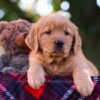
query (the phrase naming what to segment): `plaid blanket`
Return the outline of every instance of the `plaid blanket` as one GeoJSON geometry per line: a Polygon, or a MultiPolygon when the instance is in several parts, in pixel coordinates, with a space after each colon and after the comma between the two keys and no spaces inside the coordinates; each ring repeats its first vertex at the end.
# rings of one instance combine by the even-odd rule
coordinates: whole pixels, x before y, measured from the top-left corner
{"type": "Polygon", "coordinates": [[[58,76],[52,77],[46,77],[46,81],[45,84],[38,89],[35,89],[37,90],[31,88],[27,83],[27,79],[26,75],[22,74],[6,74],[0,73],[0,100],[97,100],[97,99],[100,95],[100,77],[92,77],[93,80],[95,84],[95,88],[91,96],[86,97],[82,97],[76,90],[74,84],[72,80],[72,78],[68,77],[62,77],[58,76]]]}

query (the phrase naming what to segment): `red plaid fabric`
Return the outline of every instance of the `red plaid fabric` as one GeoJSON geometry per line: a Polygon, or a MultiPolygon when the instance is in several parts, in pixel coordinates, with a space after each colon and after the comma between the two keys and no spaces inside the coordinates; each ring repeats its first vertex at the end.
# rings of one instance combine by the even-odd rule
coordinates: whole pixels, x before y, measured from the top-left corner
{"type": "Polygon", "coordinates": [[[100,95],[100,77],[92,77],[93,80],[95,84],[95,88],[91,96],[86,97],[82,97],[76,90],[74,84],[72,80],[72,78],[68,77],[59,77],[61,76],[50,77],[46,78],[46,80],[45,84],[38,89],[35,89],[37,90],[31,88],[27,83],[27,79],[26,75],[20,74],[6,74],[0,73],[0,100],[97,100],[97,99],[100,95]]]}

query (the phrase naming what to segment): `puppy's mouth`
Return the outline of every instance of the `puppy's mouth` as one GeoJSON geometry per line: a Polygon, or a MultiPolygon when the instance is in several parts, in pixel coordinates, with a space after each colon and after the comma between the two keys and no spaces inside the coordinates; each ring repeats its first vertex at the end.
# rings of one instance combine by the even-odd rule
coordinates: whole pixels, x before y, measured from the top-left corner
{"type": "Polygon", "coordinates": [[[64,52],[63,43],[58,42],[60,43],[56,42],[58,43],[54,44],[54,46],[53,50],[51,54],[53,56],[60,56],[64,55],[64,52]]]}
{"type": "Polygon", "coordinates": [[[55,50],[50,54],[53,56],[60,56],[64,55],[64,51],[61,49],[62,50],[57,49],[53,49],[55,50]]]}

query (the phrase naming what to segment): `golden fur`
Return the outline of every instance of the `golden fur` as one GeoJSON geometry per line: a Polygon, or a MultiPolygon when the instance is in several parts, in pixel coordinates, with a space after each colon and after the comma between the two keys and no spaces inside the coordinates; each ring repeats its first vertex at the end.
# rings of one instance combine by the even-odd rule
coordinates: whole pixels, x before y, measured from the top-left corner
{"type": "Polygon", "coordinates": [[[32,25],[32,28],[29,34],[26,38],[26,40],[25,40],[27,45],[31,50],[29,57],[29,62],[30,68],[29,68],[27,76],[28,76],[28,82],[31,87],[35,88],[39,88],[45,81],[45,75],[49,74],[50,75],[71,75],[73,78],[76,85],[77,89],[83,96],[87,96],[91,94],[94,88],[93,81],[92,83],[91,76],[97,76],[98,74],[98,72],[94,65],[88,60],[84,57],[81,47],[82,44],[81,39],[79,35],[77,27],[69,20],[64,16],[60,14],[56,13],[57,14],[53,14],[40,18],[40,20],[32,25]],[[60,41],[60,45],[58,42],[58,47],[56,47],[56,45],[58,41],[60,41]],[[62,47],[62,43],[63,41],[63,45],[62,47]]]}

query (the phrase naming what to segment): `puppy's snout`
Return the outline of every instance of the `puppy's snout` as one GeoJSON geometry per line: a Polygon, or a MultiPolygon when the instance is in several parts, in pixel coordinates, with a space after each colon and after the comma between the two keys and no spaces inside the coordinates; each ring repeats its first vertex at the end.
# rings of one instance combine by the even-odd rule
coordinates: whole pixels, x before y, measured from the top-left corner
{"type": "Polygon", "coordinates": [[[63,48],[64,42],[60,40],[56,40],[58,41],[55,41],[55,45],[57,49],[59,49],[63,48]]]}

